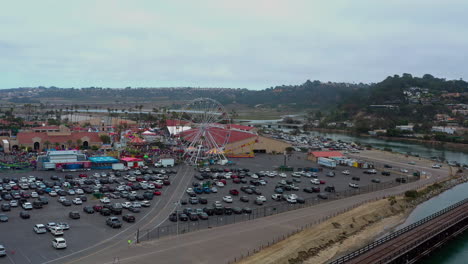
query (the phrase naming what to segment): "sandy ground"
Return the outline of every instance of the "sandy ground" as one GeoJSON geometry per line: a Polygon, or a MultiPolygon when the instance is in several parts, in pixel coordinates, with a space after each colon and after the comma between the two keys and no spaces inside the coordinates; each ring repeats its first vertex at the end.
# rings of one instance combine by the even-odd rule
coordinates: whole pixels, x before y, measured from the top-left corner
{"type": "Polygon", "coordinates": [[[390,231],[405,219],[407,214],[406,203],[403,199],[398,199],[397,203],[391,205],[390,201],[386,199],[382,199],[377,201],[365,204],[345,213],[332,218],[320,224],[304,230],[263,250],[256,254],[239,262],[244,264],[251,263],[311,263],[309,264],[323,263],[336,256],[344,254],[360,247],[382,234],[390,231]]]}

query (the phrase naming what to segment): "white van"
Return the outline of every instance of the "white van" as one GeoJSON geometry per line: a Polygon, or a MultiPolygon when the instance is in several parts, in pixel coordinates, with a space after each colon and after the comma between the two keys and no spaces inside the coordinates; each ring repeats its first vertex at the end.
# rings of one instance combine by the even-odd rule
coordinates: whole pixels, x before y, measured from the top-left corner
{"type": "Polygon", "coordinates": [[[62,228],[57,226],[54,226],[50,228],[50,232],[55,236],[59,236],[64,234],[63,230],[62,228]]]}

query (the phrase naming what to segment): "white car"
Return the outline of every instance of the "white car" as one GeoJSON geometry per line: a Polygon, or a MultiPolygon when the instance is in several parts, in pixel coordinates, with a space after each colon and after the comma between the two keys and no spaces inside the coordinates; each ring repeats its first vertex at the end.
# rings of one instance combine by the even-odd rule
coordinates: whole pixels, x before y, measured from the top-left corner
{"type": "Polygon", "coordinates": [[[295,194],[289,194],[288,197],[290,197],[294,199],[300,198],[295,194]]]}
{"type": "Polygon", "coordinates": [[[100,178],[100,174],[96,172],[96,173],[93,174],[94,177],[99,178],[100,178]]]}
{"type": "Polygon", "coordinates": [[[257,174],[253,174],[252,173],[251,178],[256,179],[258,179],[259,178],[257,174]]]}
{"type": "Polygon", "coordinates": [[[271,198],[274,200],[279,201],[282,199],[282,195],[280,194],[272,194],[271,198]]]}
{"type": "Polygon", "coordinates": [[[265,180],[261,179],[257,182],[261,183],[259,184],[263,186],[267,184],[267,183],[265,180]]]}
{"type": "Polygon", "coordinates": [[[59,226],[53,226],[49,228],[49,229],[52,235],[53,234],[55,236],[59,236],[64,234],[63,229],[59,226]]]}
{"type": "Polygon", "coordinates": [[[32,210],[33,208],[32,204],[30,202],[26,202],[22,204],[22,208],[25,210],[32,210]]]}
{"type": "MultiPolygon", "coordinates": [[[[285,173],[281,173],[280,172],[279,177],[284,178],[288,177],[287,176],[287,174],[285,173]]],[[[271,173],[269,174],[270,177],[274,177],[275,174],[273,173],[271,173]],[[272,176],[270,176],[270,175],[274,175],[272,176]]]]}
{"type": "Polygon", "coordinates": [[[256,199],[263,202],[266,202],[266,197],[264,196],[257,196],[256,199]]]}
{"type": "Polygon", "coordinates": [[[342,174],[346,175],[350,175],[350,171],[349,170],[345,170],[341,172],[343,173],[342,174]]]}
{"type": "Polygon", "coordinates": [[[63,238],[54,238],[52,241],[52,246],[57,249],[63,249],[67,247],[66,240],[63,238]]]}
{"type": "Polygon", "coordinates": [[[212,187],[211,190],[211,192],[216,193],[218,192],[218,189],[216,187],[212,187]]]}
{"type": "Polygon", "coordinates": [[[349,183],[349,186],[352,188],[359,188],[359,185],[355,183],[349,183]]]}
{"type": "Polygon", "coordinates": [[[104,197],[100,199],[101,202],[105,204],[106,204],[110,203],[110,199],[108,197],[104,197]]]}
{"type": "Polygon", "coordinates": [[[217,184],[216,185],[219,187],[224,187],[224,183],[219,181],[215,183],[217,184]]]}
{"type": "Polygon", "coordinates": [[[293,204],[297,203],[297,202],[296,198],[292,197],[288,195],[286,198],[286,201],[289,203],[293,204]]]}
{"type": "Polygon", "coordinates": [[[72,200],[73,204],[77,205],[81,205],[83,203],[81,199],[79,198],[75,198],[72,200]]]}
{"type": "Polygon", "coordinates": [[[11,200],[10,202],[10,206],[13,207],[18,207],[18,201],[16,200],[11,200]]]}
{"type": "Polygon", "coordinates": [[[228,203],[232,203],[233,202],[233,198],[230,196],[224,196],[223,199],[224,202],[228,203]]]}
{"type": "Polygon", "coordinates": [[[37,192],[32,192],[31,195],[32,198],[38,198],[39,196],[37,192]]]}
{"type": "Polygon", "coordinates": [[[69,224],[64,222],[59,222],[58,224],[57,222],[57,226],[63,229],[64,230],[69,230],[70,228],[69,224]]]}
{"type": "Polygon", "coordinates": [[[400,171],[404,173],[408,173],[408,170],[406,169],[400,169],[400,171]]]}
{"type": "Polygon", "coordinates": [[[301,176],[301,174],[293,173],[292,172],[291,176],[296,178],[300,178],[301,176]]]}
{"type": "Polygon", "coordinates": [[[33,229],[35,233],[40,234],[46,233],[47,231],[46,226],[42,224],[36,224],[33,229]]]}
{"type": "Polygon", "coordinates": [[[320,181],[317,179],[312,179],[310,180],[312,184],[316,185],[320,185],[320,181]]]}
{"type": "Polygon", "coordinates": [[[61,203],[66,200],[67,200],[65,196],[61,196],[58,198],[58,202],[61,203]]]}
{"type": "Polygon", "coordinates": [[[133,202],[131,206],[132,207],[137,208],[141,208],[142,207],[140,202],[133,202]]]}
{"type": "Polygon", "coordinates": [[[149,201],[145,200],[141,202],[141,206],[146,207],[150,207],[150,205],[151,205],[149,201]]]}
{"type": "Polygon", "coordinates": [[[436,168],[437,169],[441,168],[441,165],[439,164],[436,164],[432,165],[432,168],[436,168]]]}
{"type": "Polygon", "coordinates": [[[80,195],[84,194],[84,191],[81,189],[77,189],[76,192],[76,194],[80,195]]]}
{"type": "Polygon", "coordinates": [[[124,202],[123,204],[122,202],[122,207],[127,209],[132,206],[132,203],[130,202],[124,202]]]}
{"type": "Polygon", "coordinates": [[[49,194],[51,197],[56,197],[57,196],[57,192],[55,191],[50,191],[49,194]]]}
{"type": "Polygon", "coordinates": [[[193,193],[193,191],[194,193],[193,188],[187,188],[186,192],[189,193],[193,193]]]}

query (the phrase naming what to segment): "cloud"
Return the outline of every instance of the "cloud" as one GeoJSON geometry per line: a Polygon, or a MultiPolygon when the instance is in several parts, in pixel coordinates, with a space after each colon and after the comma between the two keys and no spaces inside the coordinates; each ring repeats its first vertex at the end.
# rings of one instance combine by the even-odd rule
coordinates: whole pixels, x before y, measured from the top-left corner
{"type": "Polygon", "coordinates": [[[369,0],[351,1],[280,1],[272,0],[204,1],[93,1],[89,0],[69,2],[54,0],[21,3],[14,1],[3,4],[0,15],[0,88],[23,86],[52,85],[65,87],[100,86],[111,87],[138,86],[188,86],[265,88],[274,85],[303,83],[306,79],[318,79],[326,81],[378,81],[390,75],[408,72],[418,75],[429,73],[449,78],[468,78],[464,72],[468,43],[468,23],[464,17],[468,4],[459,0],[451,0],[432,3],[425,1],[373,1],[369,0]]]}

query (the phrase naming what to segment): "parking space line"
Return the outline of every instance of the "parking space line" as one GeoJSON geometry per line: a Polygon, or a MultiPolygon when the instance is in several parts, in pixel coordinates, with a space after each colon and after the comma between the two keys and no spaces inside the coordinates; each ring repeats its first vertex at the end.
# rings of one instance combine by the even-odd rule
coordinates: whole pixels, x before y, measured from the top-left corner
{"type": "Polygon", "coordinates": [[[20,250],[15,251],[21,254],[19,255],[21,255],[30,263],[32,263],[30,259],[20,250]]]}
{"type": "MultiPolygon", "coordinates": [[[[136,226],[134,225],[133,225],[128,228],[107,239],[100,242],[87,248],[82,249],[67,255],[61,256],[58,258],[42,263],[45,264],[53,262],[54,262],[59,260],[85,251],[103,244],[110,241],[125,232],[129,230],[131,230],[129,229],[136,226]]],[[[118,241],[100,250],[91,253],[75,260],[72,260],[67,263],[72,263],[84,258],[91,256],[106,249],[114,246],[121,242],[122,241],[118,241]]],[[[191,167],[187,166],[186,165],[185,169],[186,170],[180,174],[183,175],[180,180],[178,185],[174,188],[177,189],[182,185],[184,184],[184,180],[187,174],[191,171],[191,167]]],[[[156,209],[155,205],[139,222],[140,222],[156,209]]],[[[150,220],[145,226],[151,223],[162,211],[163,210],[160,210],[157,215],[150,220]]],[[[174,190],[173,195],[172,193],[170,200],[169,198],[168,203],[172,198],[173,197],[176,190],[174,190]]],[[[158,204],[160,201],[162,200],[158,200],[158,204]]]]}

